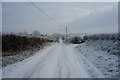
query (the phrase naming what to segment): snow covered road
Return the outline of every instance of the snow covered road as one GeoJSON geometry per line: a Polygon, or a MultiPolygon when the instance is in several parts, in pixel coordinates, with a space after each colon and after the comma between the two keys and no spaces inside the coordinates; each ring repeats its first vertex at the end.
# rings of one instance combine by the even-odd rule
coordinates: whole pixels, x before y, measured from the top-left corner
{"type": "Polygon", "coordinates": [[[52,46],[51,46],[47,48],[42,51],[40,51],[33,56],[21,62],[11,65],[10,65],[3,69],[3,78],[91,78],[91,75],[88,74],[85,67],[89,65],[91,67],[88,67],[97,73],[94,74],[98,76],[95,77],[105,77],[95,68],[93,68],[89,62],[83,57],[82,56],[78,58],[78,56],[73,52],[75,52],[74,49],[75,45],[71,44],[72,45],[66,45],[60,41],[60,43],[57,43],[52,46]],[[82,63],[85,62],[87,63],[82,63]]]}

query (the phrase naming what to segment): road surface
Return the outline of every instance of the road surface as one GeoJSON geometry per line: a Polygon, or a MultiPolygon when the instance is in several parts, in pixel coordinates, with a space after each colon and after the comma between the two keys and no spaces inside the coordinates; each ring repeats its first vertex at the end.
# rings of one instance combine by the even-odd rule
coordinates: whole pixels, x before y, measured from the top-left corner
{"type": "MultiPolygon", "coordinates": [[[[3,77],[8,78],[91,78],[91,75],[89,74],[88,73],[84,67],[87,66],[82,62],[86,62],[81,60],[84,60],[80,58],[82,58],[82,55],[78,60],[78,56],[74,53],[74,49],[75,45],[65,45],[62,41],[61,39],[60,42],[61,43],[57,43],[47,48],[42,51],[39,52],[33,56],[26,60],[19,63],[19,65],[16,65],[9,74],[3,76],[3,77]]],[[[102,76],[102,74],[100,73],[96,73],[96,75],[102,76]]],[[[85,63],[88,65],[90,64],[85,63]]],[[[96,71],[95,69],[94,71],[96,71]]]]}

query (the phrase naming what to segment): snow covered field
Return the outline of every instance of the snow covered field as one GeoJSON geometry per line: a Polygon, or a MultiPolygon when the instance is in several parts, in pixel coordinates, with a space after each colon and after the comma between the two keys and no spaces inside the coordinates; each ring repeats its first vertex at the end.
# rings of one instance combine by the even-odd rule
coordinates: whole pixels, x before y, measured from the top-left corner
{"type": "Polygon", "coordinates": [[[60,39],[60,43],[57,43],[44,49],[43,50],[38,52],[33,56],[27,59],[22,61],[15,64],[9,65],[6,67],[2,69],[2,77],[5,78],[114,78],[118,77],[118,59],[117,55],[109,54],[105,51],[100,50],[96,50],[95,47],[99,44],[96,44],[96,46],[89,46],[88,43],[87,42],[80,44],[73,44],[65,45],[60,39]],[[86,46],[87,44],[88,46],[86,46]]]}
{"type": "MultiPolygon", "coordinates": [[[[82,59],[84,60],[82,60],[85,64],[87,61],[89,65],[89,63],[95,68],[103,74],[105,78],[117,78],[119,73],[118,66],[119,68],[118,54],[119,56],[118,49],[119,51],[118,47],[119,49],[118,45],[118,41],[106,40],[92,40],[88,41],[84,42],[86,43],[80,44],[80,45],[76,47],[77,52],[78,51],[77,55],[80,56],[84,57],[82,59]]],[[[94,75],[97,73],[93,73],[93,70],[92,72],[93,69],[89,69],[88,67],[88,70],[86,69],[89,74],[92,74],[93,77],[97,77],[94,75]]]]}

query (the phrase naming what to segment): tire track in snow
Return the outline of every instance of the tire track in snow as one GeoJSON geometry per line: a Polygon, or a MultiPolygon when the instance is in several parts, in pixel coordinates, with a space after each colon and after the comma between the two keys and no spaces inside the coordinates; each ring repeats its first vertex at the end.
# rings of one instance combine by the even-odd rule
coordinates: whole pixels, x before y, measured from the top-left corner
{"type": "Polygon", "coordinates": [[[80,62],[78,61],[76,55],[74,53],[74,48],[68,45],[64,45],[62,46],[63,50],[66,54],[64,54],[66,57],[66,61],[69,61],[65,63],[69,64],[68,65],[70,69],[70,73],[68,74],[70,74],[70,78],[89,78],[90,77],[87,73],[85,69],[83,67],[85,66],[80,64],[82,63],[78,63],[80,62]],[[69,50],[70,50],[70,51],[69,52],[69,50]],[[72,75],[72,76],[71,77],[71,75],[72,75]]]}
{"type": "Polygon", "coordinates": [[[13,71],[9,74],[4,77],[7,78],[29,78],[31,74],[32,75],[38,68],[38,67],[42,67],[40,68],[44,67],[45,63],[44,64],[45,59],[47,62],[47,58],[51,55],[53,55],[49,53],[52,51],[54,51],[54,47],[55,47],[59,44],[55,44],[55,45],[48,48],[44,50],[43,49],[43,53],[38,53],[32,57],[33,58],[29,60],[26,64],[22,65],[19,65],[22,67],[20,67],[14,71],[13,71]],[[40,62],[39,60],[39,57],[37,56],[43,56],[40,58],[40,62]],[[32,64],[34,65],[31,65],[32,64]],[[41,66],[38,66],[39,65],[41,66]],[[28,68],[30,69],[27,69],[28,68]]]}
{"type": "Polygon", "coordinates": [[[23,77],[24,78],[29,78],[38,71],[38,69],[43,67],[47,64],[45,63],[49,58],[49,57],[53,55],[55,53],[52,53],[56,50],[53,48],[57,47],[56,46],[52,47],[49,51],[47,55],[46,53],[46,56],[42,57],[41,61],[28,70],[23,77]]]}
{"type": "Polygon", "coordinates": [[[59,70],[59,76],[60,78],[66,78],[71,76],[69,76],[70,70],[68,63],[66,62],[67,61],[67,56],[65,54],[67,53],[64,50],[62,46],[64,45],[61,43],[59,47],[61,51],[61,53],[59,54],[59,63],[58,64],[59,64],[59,66],[58,65],[59,69],[58,69],[59,70]],[[65,69],[67,69],[65,70],[65,69]],[[60,67],[59,66],[60,66],[60,67]]]}

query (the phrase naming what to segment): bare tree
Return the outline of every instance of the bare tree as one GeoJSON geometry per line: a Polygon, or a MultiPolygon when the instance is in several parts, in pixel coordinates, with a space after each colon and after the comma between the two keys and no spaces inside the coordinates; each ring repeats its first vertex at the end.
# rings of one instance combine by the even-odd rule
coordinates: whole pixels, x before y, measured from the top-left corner
{"type": "Polygon", "coordinates": [[[20,36],[24,34],[23,32],[20,32],[18,33],[20,36]]]}
{"type": "Polygon", "coordinates": [[[36,36],[40,36],[40,32],[36,30],[34,32],[33,30],[33,35],[36,36]]]}
{"type": "Polygon", "coordinates": [[[27,36],[28,35],[28,31],[27,33],[25,30],[23,34],[27,36]]]}

